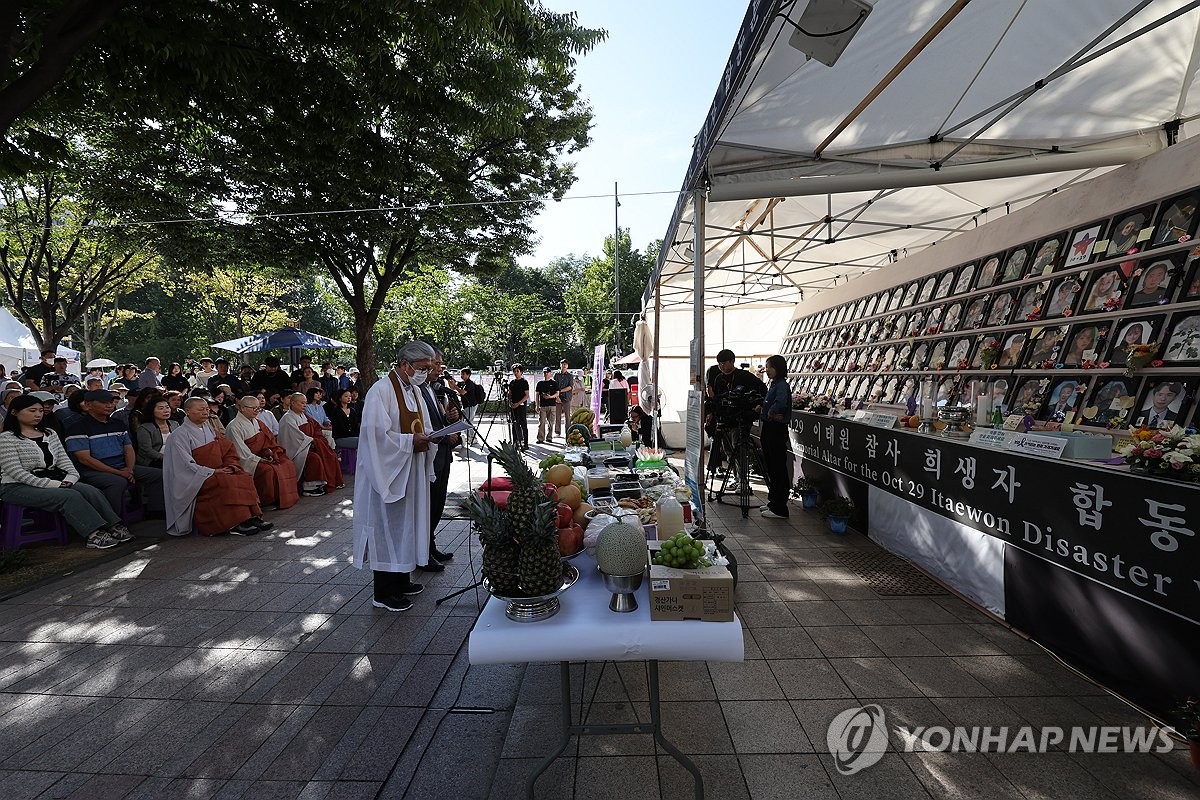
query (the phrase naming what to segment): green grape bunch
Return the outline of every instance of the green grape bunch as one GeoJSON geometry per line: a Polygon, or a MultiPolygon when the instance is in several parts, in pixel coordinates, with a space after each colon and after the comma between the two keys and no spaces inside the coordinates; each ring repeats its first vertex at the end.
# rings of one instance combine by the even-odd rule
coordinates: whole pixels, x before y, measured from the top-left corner
{"type": "Polygon", "coordinates": [[[711,562],[705,557],[705,547],[703,543],[693,538],[685,532],[679,532],[669,539],[665,540],[661,543],[661,548],[654,556],[653,563],[657,565],[683,569],[695,569],[711,566],[711,562]]]}

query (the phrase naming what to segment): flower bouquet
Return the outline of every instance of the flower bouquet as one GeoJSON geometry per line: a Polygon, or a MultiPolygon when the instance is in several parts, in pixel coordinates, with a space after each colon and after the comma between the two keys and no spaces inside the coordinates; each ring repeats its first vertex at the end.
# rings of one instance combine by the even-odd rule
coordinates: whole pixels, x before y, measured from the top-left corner
{"type": "Polygon", "coordinates": [[[1200,480],[1200,434],[1189,434],[1187,430],[1177,425],[1167,430],[1155,430],[1144,426],[1132,431],[1132,442],[1118,448],[1117,452],[1124,457],[1131,470],[1157,476],[1189,481],[1200,480]]]}
{"type": "Polygon", "coordinates": [[[985,369],[992,369],[995,365],[1002,350],[998,341],[992,341],[983,347],[980,352],[980,362],[985,369]]]}
{"type": "Polygon", "coordinates": [[[1159,345],[1156,341],[1150,343],[1132,344],[1125,347],[1126,359],[1126,368],[1124,373],[1126,377],[1132,377],[1136,371],[1149,366],[1154,366],[1159,352],[1159,345]]]}
{"type": "Polygon", "coordinates": [[[821,415],[828,414],[832,406],[832,402],[828,396],[822,395],[812,399],[810,409],[813,413],[821,415]]]}
{"type": "Polygon", "coordinates": [[[794,393],[792,399],[792,407],[796,410],[806,410],[812,405],[812,396],[806,392],[799,392],[794,393]]]}

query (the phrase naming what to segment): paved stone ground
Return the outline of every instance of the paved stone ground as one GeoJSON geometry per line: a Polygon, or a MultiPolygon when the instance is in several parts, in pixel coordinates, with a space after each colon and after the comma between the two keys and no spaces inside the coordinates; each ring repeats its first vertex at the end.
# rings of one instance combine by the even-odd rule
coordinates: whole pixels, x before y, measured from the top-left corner
{"type": "MultiPolygon", "coordinates": [[[[556,665],[467,666],[465,640],[486,594],[474,589],[438,608],[436,598],[470,582],[479,558],[463,521],[446,521],[438,542],[458,556],[446,572],[425,579],[427,589],[406,614],[387,614],[369,606],[368,574],[350,567],[350,489],[273,514],[276,530],[251,538],[163,540],[132,555],[0,603],[0,797],[175,798],[513,798],[523,795],[523,780],[556,735],[558,676],[556,665]]],[[[738,610],[746,630],[744,663],[664,663],[661,669],[665,734],[699,763],[710,798],[1196,798],[1200,784],[1182,749],[1165,755],[1027,755],[888,753],[880,763],[851,777],[838,775],[824,739],[829,719],[849,707],[877,701],[893,725],[1142,725],[1140,716],[1002,626],[954,597],[883,599],[830,556],[839,547],[875,547],[863,536],[834,537],[798,507],[789,521],[742,520],[736,509],[718,507],[714,513],[740,559],[738,610]]],[[[577,738],[537,785],[539,798],[691,798],[688,775],[647,736],[577,738]]],[[[591,721],[647,720],[645,672],[641,664],[576,665],[591,721]]],[[[466,488],[468,462],[457,462],[451,491],[466,488]]],[[[483,460],[470,461],[472,484],[482,479],[483,460]]]]}

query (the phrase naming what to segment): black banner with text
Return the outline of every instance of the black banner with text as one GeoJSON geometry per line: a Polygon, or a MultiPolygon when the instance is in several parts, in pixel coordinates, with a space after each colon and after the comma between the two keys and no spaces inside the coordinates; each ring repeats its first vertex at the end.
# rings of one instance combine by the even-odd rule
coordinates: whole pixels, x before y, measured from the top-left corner
{"type": "Polygon", "coordinates": [[[1200,625],[1200,544],[1195,530],[1200,526],[1200,492],[1193,486],[1143,478],[1122,472],[1084,468],[1070,462],[1035,458],[949,439],[871,426],[844,419],[801,413],[792,422],[803,449],[803,458],[889,492],[998,539],[1052,564],[1200,625]]]}

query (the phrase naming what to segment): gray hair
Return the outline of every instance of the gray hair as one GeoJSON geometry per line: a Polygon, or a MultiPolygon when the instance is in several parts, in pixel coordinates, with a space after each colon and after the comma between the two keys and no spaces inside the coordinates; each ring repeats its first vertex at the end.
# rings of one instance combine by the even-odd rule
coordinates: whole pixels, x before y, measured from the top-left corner
{"type": "Polygon", "coordinates": [[[186,410],[198,404],[205,406],[207,409],[208,401],[206,398],[198,396],[194,396],[186,399],[183,404],[183,408],[186,410]]]}
{"type": "Polygon", "coordinates": [[[437,356],[434,350],[429,344],[418,340],[414,340],[406,343],[399,348],[398,355],[398,361],[412,363],[424,359],[433,359],[437,356]]]}

